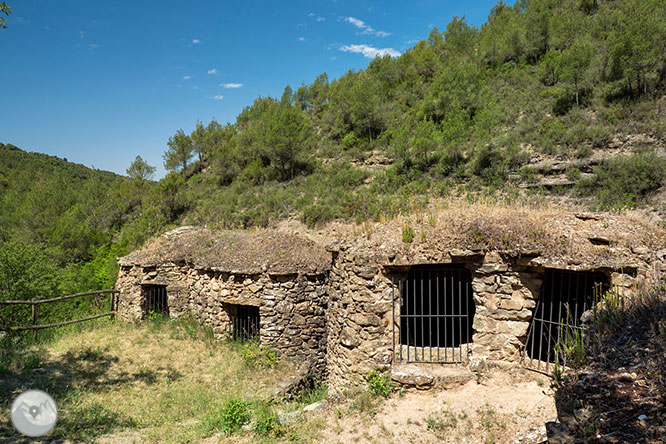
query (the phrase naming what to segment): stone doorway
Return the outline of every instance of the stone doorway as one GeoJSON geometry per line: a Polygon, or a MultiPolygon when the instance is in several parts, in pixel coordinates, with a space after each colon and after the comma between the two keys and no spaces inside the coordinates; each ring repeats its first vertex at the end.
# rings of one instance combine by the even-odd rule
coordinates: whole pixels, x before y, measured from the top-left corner
{"type": "Polygon", "coordinates": [[[469,345],[472,341],[473,329],[473,320],[476,308],[473,298],[472,279],[469,269],[458,266],[429,266],[425,267],[414,267],[408,271],[405,279],[400,282],[399,288],[400,292],[398,322],[394,322],[394,328],[397,328],[398,348],[395,353],[396,360],[410,362],[465,362],[469,353],[469,345]]]}
{"type": "Polygon", "coordinates": [[[586,272],[563,270],[547,269],[545,273],[541,296],[537,302],[529,329],[524,351],[523,360],[526,367],[549,374],[556,361],[556,346],[559,341],[568,341],[583,333],[581,318],[584,312],[592,308],[595,302],[610,286],[608,277],[603,272],[586,272]]]}

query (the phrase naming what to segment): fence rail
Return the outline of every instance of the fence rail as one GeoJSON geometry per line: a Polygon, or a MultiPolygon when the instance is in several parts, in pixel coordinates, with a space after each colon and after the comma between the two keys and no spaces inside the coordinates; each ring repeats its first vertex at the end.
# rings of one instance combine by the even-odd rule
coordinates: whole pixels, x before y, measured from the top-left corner
{"type": "Polygon", "coordinates": [[[0,301],[0,306],[13,305],[31,305],[32,311],[32,324],[28,326],[8,326],[4,327],[0,326],[0,331],[21,331],[32,330],[36,336],[37,331],[48,328],[59,327],[108,316],[114,317],[116,313],[116,300],[115,296],[119,291],[112,289],[107,289],[62,296],[54,298],[38,300],[34,299],[27,301],[0,301]],[[38,322],[37,306],[41,304],[57,302],[78,297],[104,295],[109,294],[109,311],[107,312],[82,318],[56,323],[39,325],[38,322]]]}

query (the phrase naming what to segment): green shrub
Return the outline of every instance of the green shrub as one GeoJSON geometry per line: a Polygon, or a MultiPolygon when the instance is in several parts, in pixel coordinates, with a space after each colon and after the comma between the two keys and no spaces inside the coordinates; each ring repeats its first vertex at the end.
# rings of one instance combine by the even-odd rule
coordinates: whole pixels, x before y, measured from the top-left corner
{"type": "Polygon", "coordinates": [[[578,190],[582,194],[594,195],[597,208],[608,210],[615,210],[634,207],[660,188],[666,176],[666,161],[654,154],[639,154],[630,156],[621,156],[608,160],[601,165],[595,168],[593,178],[579,182],[578,190]]]}
{"type": "Polygon", "coordinates": [[[270,347],[265,345],[261,345],[258,341],[251,341],[244,344],[241,350],[241,355],[246,364],[250,367],[272,367],[277,363],[278,357],[278,353],[270,347]]]}
{"type": "Polygon", "coordinates": [[[261,404],[255,412],[255,417],[256,423],[254,427],[255,434],[266,437],[271,436],[280,436],[284,434],[284,429],[279,421],[278,415],[265,404],[261,404]]]}
{"type": "Polygon", "coordinates": [[[234,398],[231,398],[222,404],[212,408],[204,418],[202,425],[207,432],[216,431],[230,434],[237,431],[246,423],[250,420],[251,416],[247,403],[242,400],[234,398]]]}
{"type": "Polygon", "coordinates": [[[395,384],[393,382],[387,374],[378,370],[372,370],[366,379],[367,379],[369,385],[369,389],[372,394],[388,398],[393,390],[395,384]]]}

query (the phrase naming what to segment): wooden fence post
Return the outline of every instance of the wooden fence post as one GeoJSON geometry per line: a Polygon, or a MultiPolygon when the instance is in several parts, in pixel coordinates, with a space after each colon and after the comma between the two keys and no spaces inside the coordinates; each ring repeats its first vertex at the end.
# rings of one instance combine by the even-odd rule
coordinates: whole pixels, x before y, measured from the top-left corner
{"type": "MultiPolygon", "coordinates": [[[[32,298],[32,305],[31,303],[32,311],[32,325],[35,326],[37,325],[37,304],[35,304],[35,298],[32,298]]],[[[37,335],[37,331],[35,328],[33,331],[33,339],[35,339],[36,341],[37,335]]]]}
{"type": "Polygon", "coordinates": [[[111,292],[110,295],[110,306],[109,310],[110,312],[114,312],[110,317],[115,320],[114,299],[115,293],[111,292]]]}

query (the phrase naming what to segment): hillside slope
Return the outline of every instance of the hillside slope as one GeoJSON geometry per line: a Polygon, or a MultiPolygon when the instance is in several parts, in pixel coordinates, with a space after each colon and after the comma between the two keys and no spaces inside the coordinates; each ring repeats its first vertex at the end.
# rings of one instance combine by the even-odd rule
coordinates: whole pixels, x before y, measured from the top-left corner
{"type": "Polygon", "coordinates": [[[337,218],[361,220],[390,216],[422,207],[434,196],[494,196],[513,201],[564,195],[598,209],[621,209],[642,205],[664,214],[663,199],[655,198],[664,182],[666,128],[666,1],[520,0],[512,7],[500,1],[490,12],[487,23],[478,28],[468,25],[464,18],[454,18],[442,33],[435,27],[429,36],[399,57],[375,58],[366,69],[330,80],[325,73],[295,90],[287,86],[281,98],[259,97],[239,114],[235,124],[199,124],[190,136],[180,131],[170,138],[166,166],[174,171],[160,183],[175,195],[164,214],[164,224],[180,221],[235,227],[270,224],[285,217],[297,217],[311,226],[337,218]]]}

